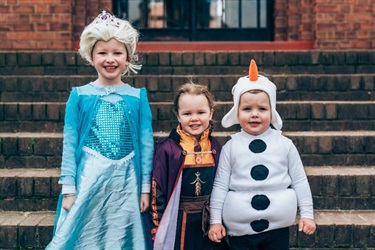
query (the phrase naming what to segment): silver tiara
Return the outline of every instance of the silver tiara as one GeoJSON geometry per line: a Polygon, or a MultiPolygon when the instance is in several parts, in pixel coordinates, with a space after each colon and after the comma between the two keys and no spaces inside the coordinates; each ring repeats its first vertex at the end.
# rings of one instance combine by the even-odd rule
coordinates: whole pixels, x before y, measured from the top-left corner
{"type": "Polygon", "coordinates": [[[117,27],[121,26],[120,25],[119,19],[118,19],[114,16],[104,10],[96,17],[96,19],[94,21],[95,24],[100,24],[111,25],[117,27]]]}

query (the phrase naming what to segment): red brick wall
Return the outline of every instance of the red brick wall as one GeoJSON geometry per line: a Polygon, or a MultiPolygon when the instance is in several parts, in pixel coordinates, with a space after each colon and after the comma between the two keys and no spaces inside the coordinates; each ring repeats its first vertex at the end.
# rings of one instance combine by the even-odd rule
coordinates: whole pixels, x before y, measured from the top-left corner
{"type": "Polygon", "coordinates": [[[112,4],[111,0],[20,0],[1,0],[0,5],[0,35],[1,39],[0,46],[0,50],[70,50],[75,46],[74,41],[78,40],[79,36],[86,24],[90,22],[103,9],[112,10],[112,4]]]}
{"type": "Polygon", "coordinates": [[[375,49],[375,2],[372,0],[315,0],[315,4],[314,8],[315,16],[314,24],[315,36],[314,46],[318,48],[327,48],[346,49],[350,48],[357,49],[375,49]]]}
{"type": "MultiPolygon", "coordinates": [[[[315,49],[375,49],[375,5],[372,0],[274,0],[275,41],[313,41],[315,49]]],[[[91,22],[96,15],[102,10],[112,10],[112,0],[1,0],[0,5],[0,50],[67,50],[76,49],[80,34],[87,23],[91,22]]]]}
{"type": "Polygon", "coordinates": [[[308,40],[314,42],[314,48],[319,49],[375,49],[375,5],[373,0],[275,0],[275,41],[304,41],[308,40]]]}
{"type": "Polygon", "coordinates": [[[72,34],[73,48],[77,50],[80,35],[86,25],[92,21],[102,10],[106,10],[111,11],[112,9],[112,0],[73,0],[74,4],[73,11],[73,29],[72,34]]]}
{"type": "Polygon", "coordinates": [[[63,49],[72,49],[72,1],[66,0],[2,0],[0,6],[0,36],[2,40],[0,44],[0,49],[22,50],[31,49],[37,49],[35,50],[46,49],[56,50],[63,49]]]}

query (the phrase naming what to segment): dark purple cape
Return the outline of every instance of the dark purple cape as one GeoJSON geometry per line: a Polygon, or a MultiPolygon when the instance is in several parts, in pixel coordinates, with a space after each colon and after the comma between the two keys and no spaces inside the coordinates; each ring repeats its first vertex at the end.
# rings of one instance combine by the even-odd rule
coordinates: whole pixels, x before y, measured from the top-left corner
{"type": "MultiPolygon", "coordinates": [[[[180,135],[176,131],[176,129],[173,129],[168,137],[164,139],[156,145],[154,152],[153,165],[152,175],[155,180],[159,186],[162,192],[166,198],[168,202],[171,195],[173,191],[178,174],[180,168],[184,160],[185,155],[183,153],[183,148],[179,145],[180,139],[180,135]]],[[[213,138],[210,134],[209,138],[211,142],[212,150],[217,152],[213,154],[215,162],[216,167],[218,163],[221,150],[221,146],[215,138],[213,138]]]]}

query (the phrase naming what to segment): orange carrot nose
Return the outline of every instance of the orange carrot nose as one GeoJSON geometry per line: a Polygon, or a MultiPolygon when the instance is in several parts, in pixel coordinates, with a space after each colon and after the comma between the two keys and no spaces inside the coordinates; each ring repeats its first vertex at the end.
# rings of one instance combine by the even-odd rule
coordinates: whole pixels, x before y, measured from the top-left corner
{"type": "Polygon", "coordinates": [[[252,58],[249,68],[249,77],[250,81],[257,81],[258,79],[258,69],[256,64],[254,60],[252,58]]]}

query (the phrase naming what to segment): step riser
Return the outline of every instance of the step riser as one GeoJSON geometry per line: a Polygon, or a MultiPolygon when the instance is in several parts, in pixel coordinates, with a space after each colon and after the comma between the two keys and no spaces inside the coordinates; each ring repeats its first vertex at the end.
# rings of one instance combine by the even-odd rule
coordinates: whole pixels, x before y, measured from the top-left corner
{"type": "MultiPolygon", "coordinates": [[[[375,70],[375,65],[366,65],[368,66],[354,65],[306,65],[302,66],[298,65],[293,65],[289,66],[287,65],[269,66],[263,65],[258,67],[260,71],[270,75],[275,74],[347,74],[372,74],[375,70]]],[[[240,75],[246,75],[248,65],[234,66],[214,66],[206,67],[191,65],[175,66],[159,66],[153,67],[148,65],[141,70],[139,74],[148,75],[168,75],[172,74],[181,75],[233,75],[231,74],[240,75]]],[[[64,69],[56,70],[56,73],[51,73],[51,69],[44,74],[54,74],[58,75],[67,74],[60,71],[64,69]]],[[[77,74],[83,74],[85,73],[82,68],[77,68],[77,71],[71,70],[77,74]]],[[[23,70],[19,69],[17,71],[22,76],[23,70]]],[[[39,76],[41,68],[37,73],[39,76]]],[[[26,72],[32,75],[30,71],[26,72]]]]}
{"type": "MultiPolygon", "coordinates": [[[[374,153],[363,155],[359,153],[357,154],[344,154],[310,155],[302,155],[301,158],[305,166],[317,166],[336,165],[349,166],[356,165],[361,166],[372,165],[375,161],[375,155],[374,153]]],[[[31,155],[29,156],[20,156],[16,155],[12,156],[8,156],[0,155],[0,162],[1,168],[53,168],[57,167],[61,165],[61,157],[59,156],[31,155]]]]}
{"type": "MultiPolygon", "coordinates": [[[[269,78],[277,85],[278,91],[278,100],[357,100],[375,100],[374,94],[370,95],[375,89],[375,77],[373,74],[367,75],[316,75],[280,75],[269,78]]],[[[5,76],[0,76],[0,100],[4,102],[35,101],[54,101],[65,102],[72,87],[83,85],[95,79],[95,76],[71,76],[51,77],[29,76],[25,77],[5,76]]],[[[231,89],[241,75],[233,76],[189,76],[185,74],[181,76],[169,75],[165,76],[144,76],[138,75],[125,78],[122,80],[136,87],[146,87],[150,101],[172,101],[174,92],[180,85],[187,82],[191,79],[193,82],[202,84],[208,86],[210,90],[218,101],[232,101],[231,89]]]]}
{"type": "MultiPolygon", "coordinates": [[[[302,160],[306,166],[339,165],[372,165],[375,161],[375,135],[353,136],[326,136],[320,137],[312,134],[311,136],[302,136],[294,135],[290,136],[286,133],[289,138],[293,140],[301,155],[302,160]]],[[[24,138],[6,137],[1,137],[1,148],[0,161],[2,168],[18,168],[22,167],[37,168],[51,168],[58,167],[61,161],[62,147],[62,135],[59,135],[55,138],[36,138],[28,137],[24,138]]],[[[226,136],[217,136],[218,140],[222,145],[231,138],[229,134],[226,136]]],[[[161,141],[164,137],[155,136],[155,142],[161,141]]]]}
{"type": "MultiPolygon", "coordinates": [[[[326,249],[328,245],[330,249],[344,249],[369,249],[375,247],[375,238],[373,228],[369,225],[360,226],[350,225],[318,225],[318,228],[315,234],[311,236],[307,236],[299,232],[297,226],[290,226],[290,245],[291,249],[299,249],[308,248],[309,250],[320,249],[326,249]]],[[[51,225],[45,225],[41,223],[35,226],[24,225],[4,225],[0,226],[0,231],[1,235],[0,242],[2,242],[1,247],[7,249],[44,249],[52,238],[53,226],[51,225]]],[[[52,218],[48,218],[50,221],[52,218]]]]}
{"type": "Polygon", "coordinates": [[[59,122],[37,121],[24,121],[20,122],[18,121],[13,121],[1,122],[0,120],[0,131],[5,132],[19,132],[23,131],[34,132],[52,132],[61,133],[63,130],[63,121],[59,122]]]}
{"type": "MultiPolygon", "coordinates": [[[[355,103],[341,102],[314,102],[308,103],[278,102],[277,107],[278,111],[284,122],[284,131],[335,130],[375,130],[375,124],[372,119],[375,117],[375,102],[359,102],[355,103]]],[[[37,131],[52,132],[61,132],[62,130],[65,113],[65,103],[0,103],[0,127],[2,132],[11,132],[26,131],[33,132],[37,131]]],[[[153,127],[155,131],[167,131],[176,126],[177,122],[175,115],[172,110],[173,108],[171,103],[165,104],[151,103],[151,107],[153,118],[153,127]]],[[[232,103],[218,103],[214,111],[215,131],[227,131],[220,124],[221,119],[232,107],[232,103]]],[[[239,126],[232,128],[239,130],[239,126]]]]}
{"type": "MultiPolygon", "coordinates": [[[[326,134],[323,136],[315,135],[313,132],[309,134],[298,135],[298,133],[289,132],[284,132],[285,135],[294,141],[301,154],[361,154],[365,153],[370,154],[375,154],[375,135],[371,134],[357,135],[348,135],[344,134],[339,136],[332,132],[332,135],[326,134]]],[[[45,136],[47,137],[37,138],[23,135],[21,137],[13,136],[1,135],[2,156],[27,155],[52,156],[61,155],[62,143],[62,134],[56,134],[52,137],[45,136]]],[[[230,139],[230,132],[226,135],[216,134],[212,134],[223,144],[230,139]]],[[[154,137],[155,143],[160,141],[165,137],[156,134],[154,137]]]]}
{"type": "Polygon", "coordinates": [[[59,176],[49,177],[39,177],[35,176],[31,177],[4,177],[0,177],[0,183],[4,184],[0,190],[1,203],[0,206],[0,211],[37,211],[41,210],[48,211],[53,211],[56,207],[56,202],[61,190],[61,185],[58,184],[59,176]]]}
{"type": "Polygon", "coordinates": [[[2,217],[0,217],[0,249],[44,249],[52,239],[54,217],[54,213],[36,213],[25,216],[21,214],[15,212],[15,213],[6,214],[2,217]]]}
{"type": "MultiPolygon", "coordinates": [[[[314,205],[314,209],[334,209],[349,210],[353,209],[368,210],[375,208],[375,176],[351,176],[348,174],[344,176],[308,176],[309,181],[313,196],[314,205]]],[[[55,172],[54,176],[46,177],[36,177],[38,176],[26,177],[16,176],[8,177],[4,176],[0,177],[1,188],[0,189],[0,211],[54,211],[56,207],[57,199],[60,193],[61,187],[58,183],[59,173],[55,172]]]]}
{"type": "Polygon", "coordinates": [[[53,226],[49,225],[50,226],[15,226],[0,226],[0,231],[1,235],[2,235],[0,239],[1,245],[0,244],[1,249],[45,249],[48,244],[52,238],[53,226]]]}
{"type": "Polygon", "coordinates": [[[360,209],[369,210],[375,208],[375,176],[371,175],[355,176],[350,176],[350,172],[345,175],[327,176],[312,176],[308,175],[309,184],[313,195],[314,209],[338,209],[345,210],[360,209]]]}
{"type": "MultiPolygon", "coordinates": [[[[242,52],[173,52],[157,53],[159,52],[142,53],[141,58],[144,67],[141,72],[143,74],[157,74],[161,73],[168,74],[174,74],[179,73],[184,75],[192,73],[201,74],[207,71],[211,74],[231,74],[235,73],[240,74],[247,70],[251,58],[255,59],[261,71],[269,73],[293,73],[297,72],[304,73],[311,72],[312,74],[321,73],[336,73],[340,74],[345,73],[349,74],[354,73],[371,73],[375,71],[375,53],[372,49],[367,51],[286,51],[242,52]]],[[[83,61],[78,54],[73,52],[59,53],[20,52],[8,53],[0,53],[0,74],[6,75],[13,74],[19,75],[26,74],[31,75],[36,74],[43,75],[50,74],[55,75],[64,74],[68,75],[75,74],[79,74],[86,71],[93,71],[92,67],[84,66],[88,64],[83,61]]]]}
{"type": "Polygon", "coordinates": [[[290,230],[290,246],[293,250],[294,247],[298,249],[305,248],[310,250],[317,249],[323,250],[324,249],[350,249],[354,250],[358,248],[358,249],[367,249],[375,247],[375,241],[374,230],[372,226],[368,225],[359,226],[353,225],[317,225],[317,230],[313,236],[307,236],[297,231],[299,229],[290,230]]]}
{"type": "MultiPolygon", "coordinates": [[[[326,120],[308,121],[301,120],[301,121],[296,120],[296,121],[283,120],[283,131],[331,131],[366,130],[375,131],[375,122],[371,120],[345,121],[326,120]]],[[[23,122],[15,121],[0,121],[0,131],[5,133],[12,132],[19,132],[23,131],[34,132],[61,133],[63,130],[63,121],[58,122],[38,121],[21,121],[23,122]]],[[[167,131],[177,126],[178,122],[176,121],[153,121],[153,131],[167,131]]],[[[214,123],[214,131],[224,131],[228,130],[221,126],[221,122],[216,120],[214,123]]],[[[230,128],[239,131],[240,129],[238,125],[230,128]]]]}
{"type": "MultiPolygon", "coordinates": [[[[375,205],[375,197],[338,197],[334,196],[326,197],[320,197],[313,195],[314,209],[329,209],[352,210],[366,210],[373,209],[375,205]]],[[[18,197],[17,195],[16,199],[11,199],[1,200],[0,210],[3,211],[55,211],[58,197],[52,197],[48,199],[44,198],[36,197],[37,198],[31,197],[18,197]]]]}
{"type": "MultiPolygon", "coordinates": [[[[375,101],[375,95],[374,91],[365,91],[348,91],[344,92],[328,91],[303,92],[301,91],[282,93],[277,93],[277,100],[280,101],[347,101],[375,101]]],[[[66,102],[69,96],[68,90],[60,93],[54,92],[14,92],[6,92],[0,93],[0,101],[3,102],[52,102],[66,102]]],[[[150,92],[149,90],[148,95],[149,102],[159,102],[160,100],[167,101],[173,101],[174,94],[170,92],[150,92]]],[[[226,92],[212,91],[214,98],[219,101],[234,101],[230,91],[226,92]]]]}
{"type": "MultiPolygon", "coordinates": [[[[43,199],[39,197],[35,198],[32,197],[30,198],[17,197],[17,199],[11,199],[1,200],[0,210],[3,211],[31,211],[35,212],[40,211],[55,211],[58,198],[59,197],[54,197],[47,199],[45,198],[43,199]]],[[[0,245],[0,249],[2,249],[1,244],[0,245]]]]}

